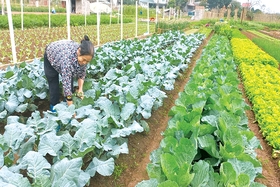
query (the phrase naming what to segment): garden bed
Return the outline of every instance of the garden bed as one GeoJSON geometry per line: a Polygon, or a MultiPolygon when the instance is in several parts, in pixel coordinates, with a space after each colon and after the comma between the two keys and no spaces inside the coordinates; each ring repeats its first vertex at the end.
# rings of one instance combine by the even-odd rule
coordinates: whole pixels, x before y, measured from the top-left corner
{"type": "MultiPolygon", "coordinates": [[[[118,170],[112,176],[108,177],[97,175],[91,179],[91,187],[106,187],[110,186],[115,187],[133,187],[138,183],[144,180],[148,180],[149,178],[146,169],[147,164],[150,162],[150,153],[159,147],[160,142],[163,137],[161,134],[166,128],[168,123],[168,111],[175,105],[175,101],[178,97],[178,93],[184,90],[185,85],[188,81],[194,67],[197,59],[199,59],[204,46],[205,46],[210,38],[210,36],[197,51],[195,56],[193,57],[188,69],[181,77],[176,80],[175,89],[167,93],[168,97],[164,101],[164,105],[152,114],[152,117],[147,121],[152,127],[149,133],[139,133],[129,137],[129,147],[130,153],[126,155],[120,155],[119,159],[116,162],[118,170]]],[[[258,159],[261,161],[263,169],[263,177],[258,178],[256,181],[270,187],[275,187],[279,185],[280,181],[280,169],[278,166],[278,160],[271,157],[272,153],[272,149],[263,138],[258,125],[255,119],[254,112],[251,110],[247,110],[246,114],[248,118],[248,125],[251,130],[259,140],[263,149],[256,149],[258,159]]],[[[243,84],[240,82],[239,88],[242,93],[244,99],[249,106],[252,106],[245,94],[243,84]]],[[[255,37],[255,35],[246,35],[249,37],[255,37]]]]}
{"type": "MultiPolygon", "coordinates": [[[[150,152],[158,148],[162,137],[161,133],[165,130],[169,119],[168,113],[174,105],[175,101],[178,97],[178,93],[183,91],[185,86],[189,79],[196,62],[199,58],[204,46],[205,46],[209,38],[205,40],[203,45],[197,50],[190,63],[187,70],[176,80],[175,89],[166,92],[168,97],[164,99],[164,105],[152,113],[152,117],[146,120],[151,128],[149,132],[138,133],[129,136],[128,146],[130,151],[129,154],[120,154],[119,158],[116,161],[115,169],[113,175],[107,177],[96,174],[91,180],[90,187],[118,187],[122,186],[127,187],[132,187],[143,180],[148,179],[146,168],[147,163],[149,163],[150,152]]],[[[278,160],[271,158],[272,151],[271,148],[263,138],[255,119],[254,114],[250,109],[246,113],[249,120],[248,124],[250,129],[260,141],[263,148],[262,150],[256,150],[258,158],[261,162],[263,167],[263,178],[256,179],[257,181],[269,187],[278,186],[279,182],[280,171],[278,165],[278,160]]],[[[245,101],[250,105],[251,105],[245,95],[242,83],[240,83],[239,87],[243,94],[245,101]]],[[[48,102],[41,104],[40,111],[45,111],[48,107],[48,102]]],[[[2,128],[0,132],[4,132],[2,128]]]]}
{"type": "Polygon", "coordinates": [[[260,32],[261,32],[275,38],[280,39],[280,31],[276,31],[278,30],[274,31],[275,30],[270,31],[261,30],[260,32]]]}

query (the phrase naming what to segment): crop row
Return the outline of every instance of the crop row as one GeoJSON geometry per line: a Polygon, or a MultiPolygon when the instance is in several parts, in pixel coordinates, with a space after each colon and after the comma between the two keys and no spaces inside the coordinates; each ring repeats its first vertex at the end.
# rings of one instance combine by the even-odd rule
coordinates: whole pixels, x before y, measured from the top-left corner
{"type": "MultiPolygon", "coordinates": [[[[35,58],[42,58],[46,46],[51,42],[67,38],[67,29],[64,27],[58,27],[54,28],[41,28],[18,30],[14,30],[15,40],[17,61],[20,62],[27,61],[31,60],[35,58]]],[[[97,30],[96,24],[92,26],[83,26],[71,27],[71,39],[79,43],[85,34],[88,35],[96,47],[98,45],[97,30]]],[[[10,35],[9,31],[5,30],[1,30],[0,33],[1,37],[0,44],[0,63],[8,64],[12,62],[12,53],[10,39],[10,35]]],[[[100,25],[100,34],[99,43],[102,44],[109,42],[112,42],[120,40],[120,24],[113,24],[111,25],[100,25]]],[[[136,24],[124,24],[123,34],[123,38],[126,39],[135,37],[136,24]]],[[[143,34],[147,32],[147,24],[139,22],[137,29],[138,36],[143,34]]],[[[155,29],[155,25],[150,23],[150,32],[153,33],[155,29]]]]}
{"type": "Polygon", "coordinates": [[[236,63],[240,64],[241,63],[251,64],[251,65],[263,63],[261,64],[268,64],[274,67],[278,68],[279,64],[275,59],[262,50],[256,45],[251,41],[248,39],[242,39],[234,38],[231,40],[232,44],[232,49],[234,53],[234,57],[236,61],[236,63]]]}
{"type": "Polygon", "coordinates": [[[260,143],[254,135],[248,128],[248,121],[245,111],[249,108],[243,99],[238,87],[239,82],[229,40],[225,36],[214,35],[208,43],[196,65],[189,81],[177,99],[174,106],[169,112],[170,119],[168,123],[168,127],[163,134],[164,136],[159,148],[153,151],[150,156],[152,162],[147,165],[147,171],[150,178],[137,184],[137,187],[141,187],[145,186],[154,187],[173,186],[171,187],[202,186],[216,187],[219,186],[264,186],[253,181],[263,171],[260,163],[256,157],[255,149],[260,147],[260,143]]]}
{"type": "Polygon", "coordinates": [[[267,53],[273,57],[279,62],[280,62],[280,52],[279,54],[278,50],[280,47],[280,40],[267,35],[260,32],[254,31],[249,31],[251,32],[257,35],[258,35],[258,37],[254,37],[252,40],[255,44],[267,53]]]}
{"type": "Polygon", "coordinates": [[[280,150],[280,139],[279,135],[280,131],[279,124],[280,124],[279,117],[280,111],[279,104],[280,102],[279,97],[280,85],[279,87],[280,79],[280,73],[278,69],[279,63],[272,57],[267,54],[262,52],[260,54],[261,49],[257,47],[254,43],[247,39],[234,38],[231,42],[233,49],[233,54],[238,63],[246,93],[249,99],[253,105],[253,109],[257,120],[260,127],[263,135],[270,145],[276,150],[280,150]],[[243,48],[251,49],[244,53],[243,48]]]}
{"type": "MultiPolygon", "coordinates": [[[[84,186],[96,172],[104,176],[111,175],[114,170],[114,159],[120,154],[128,154],[127,137],[131,134],[149,129],[148,125],[143,119],[151,117],[151,112],[161,106],[166,94],[160,89],[172,89],[176,78],[180,73],[188,67],[189,59],[205,37],[201,34],[195,34],[187,36],[179,32],[171,32],[160,35],[156,35],[143,40],[125,40],[114,43],[114,45],[108,44],[96,49],[96,59],[92,61],[88,70],[88,79],[84,82],[85,96],[83,100],[75,99],[75,105],[68,106],[63,102],[55,106],[57,113],[43,112],[43,118],[38,110],[32,113],[30,117],[24,122],[20,122],[20,116],[8,115],[5,131],[1,137],[0,161],[2,169],[0,171],[1,185],[12,184],[16,186],[60,186],[84,186]],[[21,175],[20,171],[27,173],[28,177],[21,175]],[[88,158],[92,158],[86,163],[82,163],[88,158]],[[60,126],[60,131],[56,132],[57,126],[60,126]],[[104,57],[108,63],[103,63],[104,57]],[[77,116],[72,119],[74,112],[77,116]]],[[[37,72],[35,68],[43,69],[40,60],[29,64],[23,64],[16,73],[11,73],[16,67],[1,72],[1,88],[7,88],[31,84],[30,80],[35,76],[29,72],[37,72]],[[11,79],[19,78],[18,82],[5,86],[11,79]],[[21,81],[23,73],[27,76],[21,81]]],[[[18,102],[4,100],[11,96],[1,89],[1,100],[1,106],[6,110],[12,106],[17,110],[20,98],[18,93],[12,97],[18,102]]],[[[23,93],[24,97],[29,96],[33,89],[23,93]]],[[[30,97],[38,97],[33,95],[30,97]]]]}
{"type": "MultiPolygon", "coordinates": [[[[48,14],[32,14],[24,13],[23,17],[23,21],[21,15],[22,14],[16,14],[12,15],[13,27],[16,29],[21,29],[23,23],[23,28],[28,29],[43,27],[49,27],[49,20],[50,22],[50,26],[53,27],[65,27],[67,24],[67,18],[66,14],[51,14],[50,20],[48,14]],[[34,16],[36,16],[36,19],[34,19],[34,16]]],[[[70,15],[70,26],[81,26],[85,25],[85,16],[81,14],[74,14],[70,15]]],[[[102,15],[100,20],[100,24],[117,24],[119,21],[118,17],[114,17],[112,16],[110,20],[110,15],[102,15]]],[[[1,16],[0,19],[0,30],[9,30],[8,17],[9,16],[1,16]]],[[[91,14],[93,15],[88,15],[86,18],[86,24],[89,25],[97,25],[97,18],[96,14],[91,14]]],[[[123,19],[123,23],[131,23],[133,19],[125,17],[123,19]]]]}
{"type": "Polygon", "coordinates": [[[280,40],[279,40],[268,35],[258,31],[254,30],[250,30],[248,31],[258,36],[267,40],[268,41],[275,42],[276,44],[280,44],[280,40]]]}

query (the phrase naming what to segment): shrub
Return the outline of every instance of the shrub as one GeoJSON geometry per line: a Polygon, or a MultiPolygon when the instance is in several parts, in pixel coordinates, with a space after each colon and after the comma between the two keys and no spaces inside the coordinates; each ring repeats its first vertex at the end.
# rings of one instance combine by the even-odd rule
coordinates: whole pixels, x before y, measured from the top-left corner
{"type": "Polygon", "coordinates": [[[190,22],[185,20],[181,21],[177,21],[179,20],[175,21],[168,21],[158,22],[156,25],[156,32],[159,33],[163,33],[171,30],[173,31],[180,30],[182,31],[186,29],[190,26],[190,22]]]}
{"type": "Polygon", "coordinates": [[[226,23],[228,22],[216,22],[214,26],[214,30],[217,34],[226,36],[229,39],[233,38],[232,37],[232,30],[229,24],[226,23]]]}
{"type": "MultiPolygon", "coordinates": [[[[49,21],[48,14],[36,15],[36,19],[34,19],[34,15],[32,14],[25,14],[24,17],[24,28],[49,27],[49,21]]],[[[66,15],[58,14],[54,14],[56,15],[51,15],[51,26],[54,27],[62,27],[66,26],[67,22],[66,19],[66,15]]],[[[85,20],[84,15],[71,15],[70,21],[70,25],[73,26],[81,26],[85,24],[85,20]]],[[[21,15],[14,15],[12,16],[14,28],[21,28],[21,15]]],[[[7,16],[0,16],[0,29],[9,29],[7,16]]],[[[87,24],[90,25],[96,25],[97,23],[96,15],[90,15],[88,16],[87,17],[87,24]]],[[[110,22],[110,15],[104,14],[102,14],[100,23],[103,24],[109,24],[110,22]]],[[[124,18],[123,21],[124,23],[128,23],[132,22],[132,19],[128,18],[124,18]]],[[[116,18],[112,18],[111,23],[114,24],[118,22],[116,18]]]]}

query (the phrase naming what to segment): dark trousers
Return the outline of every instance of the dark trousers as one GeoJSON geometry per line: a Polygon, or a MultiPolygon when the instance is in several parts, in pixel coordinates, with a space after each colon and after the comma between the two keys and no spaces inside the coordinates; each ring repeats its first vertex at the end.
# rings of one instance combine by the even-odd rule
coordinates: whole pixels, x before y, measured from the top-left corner
{"type": "MultiPolygon", "coordinates": [[[[48,82],[49,88],[50,100],[50,104],[54,106],[55,105],[59,103],[61,95],[60,87],[59,82],[59,74],[52,66],[47,58],[46,52],[44,55],[44,71],[48,82]]],[[[71,83],[71,88],[72,92],[74,92],[73,79],[73,77],[71,83]]]]}
{"type": "Polygon", "coordinates": [[[46,53],[44,55],[44,71],[48,82],[49,88],[50,100],[50,104],[54,106],[55,105],[59,103],[60,97],[60,93],[61,93],[59,85],[59,74],[52,66],[47,58],[46,53]]]}

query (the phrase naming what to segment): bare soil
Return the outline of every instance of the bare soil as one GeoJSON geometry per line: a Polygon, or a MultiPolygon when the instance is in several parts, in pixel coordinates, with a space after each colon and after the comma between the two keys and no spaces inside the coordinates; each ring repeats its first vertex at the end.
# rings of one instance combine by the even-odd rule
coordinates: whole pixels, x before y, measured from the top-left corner
{"type": "Polygon", "coordinates": [[[114,175],[107,177],[105,177],[98,174],[94,177],[92,179],[90,183],[90,187],[134,187],[135,185],[143,180],[148,180],[149,178],[146,171],[146,165],[150,162],[149,157],[151,152],[159,147],[160,142],[163,137],[161,133],[166,129],[169,118],[168,113],[174,105],[175,101],[178,97],[178,93],[183,91],[185,86],[187,83],[194,67],[196,60],[200,57],[203,48],[207,43],[210,37],[204,41],[193,57],[187,71],[183,72],[181,76],[177,79],[173,90],[167,92],[166,90],[167,98],[165,98],[163,106],[157,110],[153,112],[151,118],[145,121],[149,124],[150,128],[149,133],[140,133],[133,135],[128,138],[128,145],[130,153],[126,155],[122,154],[116,161],[117,168],[121,170],[119,176],[114,175]]]}
{"type": "MultiPolygon", "coordinates": [[[[279,187],[280,185],[280,169],[278,165],[279,160],[280,161],[279,157],[278,159],[273,159],[272,156],[272,147],[268,145],[267,141],[264,139],[262,135],[259,127],[257,121],[256,123],[254,112],[251,110],[247,110],[246,113],[248,117],[249,122],[248,125],[251,131],[255,133],[255,135],[260,141],[261,145],[263,149],[258,149],[256,150],[258,157],[262,164],[264,178],[260,178],[256,180],[256,181],[266,185],[266,186],[271,187],[279,187]]],[[[245,31],[241,32],[248,38],[252,40],[254,38],[258,37],[258,36],[250,32],[245,31]]],[[[240,90],[242,90],[243,96],[247,104],[249,104],[252,108],[252,104],[249,101],[245,94],[243,85],[241,83],[240,85],[240,90]]],[[[269,35],[276,38],[278,37],[275,37],[275,31],[273,35],[269,35]]]]}
{"type": "Polygon", "coordinates": [[[242,33],[243,34],[249,39],[252,40],[255,38],[256,38],[260,37],[250,32],[246,31],[243,30],[242,33]]]}
{"type": "MultiPolygon", "coordinates": [[[[147,164],[150,162],[149,157],[151,152],[159,147],[160,142],[163,137],[161,134],[166,128],[169,120],[168,113],[170,109],[174,106],[175,101],[178,97],[178,93],[183,91],[189,79],[196,62],[199,58],[202,52],[203,47],[205,46],[212,35],[210,35],[203,43],[194,55],[187,71],[182,73],[182,75],[176,81],[174,90],[166,92],[168,97],[164,101],[164,105],[154,112],[153,113],[151,118],[146,121],[150,127],[150,133],[140,133],[133,135],[128,138],[128,145],[130,153],[125,155],[124,154],[120,155],[118,159],[116,159],[116,169],[113,175],[108,177],[105,177],[98,174],[91,179],[90,187],[134,187],[141,181],[149,179],[146,169],[147,164]]],[[[271,157],[272,149],[266,142],[261,133],[252,110],[246,111],[248,119],[248,125],[251,130],[259,140],[263,149],[256,149],[257,156],[261,163],[262,163],[263,169],[262,177],[255,180],[269,187],[280,187],[280,169],[278,166],[278,160],[271,157]]],[[[242,92],[245,101],[251,106],[251,104],[246,97],[242,83],[240,83],[239,88],[242,92]]]]}
{"type": "Polygon", "coordinates": [[[259,31],[261,32],[275,38],[280,39],[280,30],[270,30],[272,31],[268,30],[263,30],[259,31]]]}

